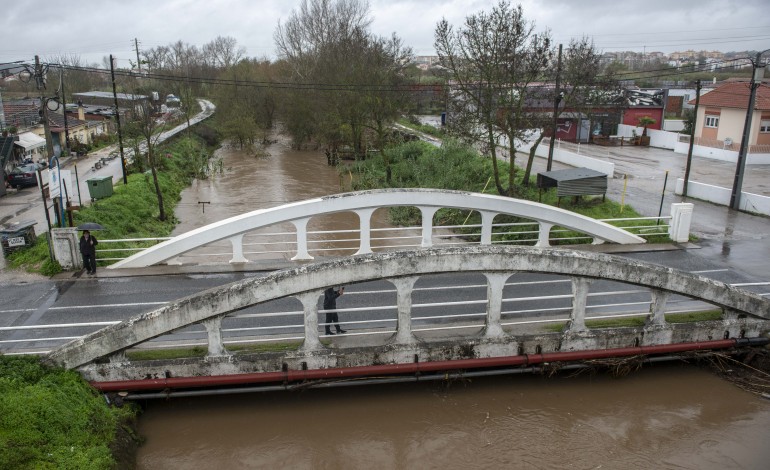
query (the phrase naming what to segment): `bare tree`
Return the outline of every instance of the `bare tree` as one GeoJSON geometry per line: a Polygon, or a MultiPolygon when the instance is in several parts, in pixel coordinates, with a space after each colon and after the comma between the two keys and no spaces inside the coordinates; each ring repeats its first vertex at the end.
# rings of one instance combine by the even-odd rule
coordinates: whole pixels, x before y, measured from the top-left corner
{"type": "MultiPolygon", "coordinates": [[[[597,108],[604,110],[617,98],[618,85],[612,73],[604,69],[601,63],[601,54],[597,52],[591,40],[585,37],[571,40],[565,52],[561,70],[557,70],[558,65],[552,61],[548,74],[550,80],[554,80],[558,72],[562,83],[557,91],[554,86],[542,88],[537,95],[540,103],[550,107],[556,98],[555,93],[559,93],[559,105],[556,116],[540,113],[541,117],[547,117],[547,119],[533,120],[532,128],[537,130],[535,141],[531,147],[523,181],[527,186],[530,177],[536,150],[545,136],[552,131],[553,122],[567,110],[582,116],[591,116],[597,108]]],[[[539,106],[535,106],[536,111],[540,112],[539,106]]]]}
{"type": "Polygon", "coordinates": [[[514,8],[507,1],[502,1],[489,12],[480,12],[467,17],[462,28],[455,30],[445,19],[438,23],[435,33],[435,46],[442,65],[447,71],[451,80],[449,98],[452,105],[449,129],[465,141],[482,143],[482,151],[489,154],[492,160],[494,181],[499,194],[512,196],[515,192],[515,173],[514,160],[517,140],[523,137],[530,125],[525,108],[530,84],[543,75],[550,57],[550,39],[548,35],[534,35],[534,24],[524,18],[521,6],[514,8]],[[503,142],[510,157],[510,169],[506,188],[502,185],[498,163],[498,148],[503,142]]]}

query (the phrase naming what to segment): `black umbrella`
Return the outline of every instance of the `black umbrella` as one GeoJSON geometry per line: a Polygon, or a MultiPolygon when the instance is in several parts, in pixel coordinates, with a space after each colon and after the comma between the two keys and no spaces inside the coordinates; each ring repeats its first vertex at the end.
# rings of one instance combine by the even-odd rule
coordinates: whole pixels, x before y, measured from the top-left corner
{"type": "Polygon", "coordinates": [[[80,230],[97,231],[104,230],[104,227],[97,223],[90,222],[86,222],[78,226],[77,229],[80,230]]]}

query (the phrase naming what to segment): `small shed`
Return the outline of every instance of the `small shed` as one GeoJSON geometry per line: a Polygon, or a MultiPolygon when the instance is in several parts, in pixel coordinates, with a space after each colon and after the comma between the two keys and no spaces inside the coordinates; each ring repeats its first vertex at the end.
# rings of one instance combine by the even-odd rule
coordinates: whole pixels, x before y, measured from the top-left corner
{"type": "Polygon", "coordinates": [[[539,189],[557,188],[557,196],[560,197],[564,196],[601,195],[605,196],[608,186],[606,174],[586,168],[575,168],[538,173],[537,178],[537,185],[539,189]]]}

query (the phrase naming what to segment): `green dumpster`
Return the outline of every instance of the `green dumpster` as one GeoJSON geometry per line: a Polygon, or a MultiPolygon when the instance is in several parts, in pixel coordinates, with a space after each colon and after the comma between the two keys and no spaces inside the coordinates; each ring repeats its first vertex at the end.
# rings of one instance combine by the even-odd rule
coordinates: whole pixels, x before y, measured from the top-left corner
{"type": "Polygon", "coordinates": [[[92,201],[98,199],[103,199],[113,195],[113,190],[112,177],[106,176],[108,177],[94,178],[88,179],[87,182],[90,196],[92,201]]]}

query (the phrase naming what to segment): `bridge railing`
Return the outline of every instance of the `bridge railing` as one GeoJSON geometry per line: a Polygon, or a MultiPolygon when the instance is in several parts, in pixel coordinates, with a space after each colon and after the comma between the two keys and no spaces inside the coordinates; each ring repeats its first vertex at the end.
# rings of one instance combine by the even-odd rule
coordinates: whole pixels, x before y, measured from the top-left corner
{"type": "MultiPolygon", "coordinates": [[[[242,255],[263,259],[273,257],[282,259],[297,253],[296,231],[278,232],[251,232],[242,239],[242,255]]],[[[312,256],[329,256],[350,255],[359,250],[360,229],[311,231],[307,232],[308,253],[312,256]]],[[[406,227],[370,228],[370,238],[372,251],[422,247],[422,227],[412,226],[406,227]]],[[[168,240],[173,237],[156,237],[151,238],[111,239],[100,240],[100,248],[96,250],[98,261],[109,263],[122,260],[155,244],[168,240]]],[[[537,245],[540,236],[539,224],[535,222],[492,223],[491,243],[510,245],[537,245]]],[[[670,223],[673,218],[669,216],[602,219],[600,221],[628,231],[645,239],[670,236],[670,223]]],[[[435,246],[450,246],[477,245],[481,243],[483,224],[445,225],[432,225],[431,237],[435,246]]],[[[203,259],[222,258],[221,262],[227,262],[232,256],[232,245],[228,242],[217,242],[184,254],[185,259],[203,259]]],[[[567,245],[591,243],[592,237],[576,233],[572,230],[561,228],[551,228],[549,236],[549,244],[567,245]]]]}
{"type": "MultiPolygon", "coordinates": [[[[416,345],[419,322],[438,320],[432,315],[419,315],[423,307],[437,309],[439,317],[450,314],[449,309],[459,304],[479,306],[478,310],[454,315],[455,321],[463,319],[475,326],[484,325],[479,337],[485,340],[512,339],[504,324],[518,325],[522,322],[566,321],[565,338],[583,337],[590,330],[586,323],[591,283],[596,279],[620,282],[634,287],[621,289],[620,301],[598,305],[596,309],[606,315],[646,315],[646,324],[653,329],[640,336],[643,342],[672,341],[665,316],[673,296],[679,295],[714,306],[724,312],[728,323],[716,327],[730,335],[759,334],[760,323],[770,320],[770,301],[756,294],[733,288],[721,282],[657,265],[602,254],[549,249],[482,246],[468,248],[439,248],[371,254],[307,265],[214,288],[105,328],[73,341],[50,353],[49,360],[70,367],[79,367],[100,358],[116,355],[115,360],[124,361],[123,351],[172,333],[183,340],[177,347],[194,340],[205,332],[209,357],[231,356],[224,345],[227,335],[235,332],[251,334],[284,331],[283,340],[295,339],[303,341],[300,350],[308,353],[326,349],[319,331],[319,300],[328,285],[350,285],[368,281],[386,280],[395,286],[396,308],[380,305],[341,310],[348,315],[358,311],[379,313],[360,321],[391,326],[381,330],[360,331],[360,335],[392,333],[389,344],[400,346],[416,345]],[[478,300],[445,300],[429,303],[413,299],[417,280],[436,274],[462,272],[481,275],[485,281],[476,286],[486,289],[486,297],[478,300]],[[506,297],[504,289],[510,277],[521,271],[559,276],[565,283],[557,294],[546,294],[550,301],[557,300],[563,304],[537,306],[511,316],[505,306],[517,302],[543,300],[538,297],[506,297]],[[282,298],[301,308],[285,312],[246,310],[282,298]],[[302,319],[301,332],[293,336],[299,322],[276,323],[276,318],[288,316],[302,319]],[[624,311],[635,303],[649,307],[648,312],[624,311]],[[568,315],[542,318],[537,314],[568,311],[568,315]]],[[[444,324],[433,328],[442,329],[467,328],[466,324],[444,324]]],[[[580,338],[577,348],[596,347],[580,338]]],[[[254,338],[243,337],[228,342],[254,342],[254,338]]],[[[453,290],[455,286],[437,288],[453,290]]]]}
{"type": "MultiPolygon", "coordinates": [[[[0,327],[0,332],[17,334],[30,331],[33,337],[8,339],[0,337],[0,351],[7,355],[20,354],[47,354],[52,349],[72,340],[79,339],[106,326],[117,325],[121,321],[100,321],[0,327]]],[[[303,314],[302,310],[240,314],[229,315],[230,320],[252,322],[251,326],[229,327],[223,330],[223,343],[227,346],[249,343],[269,343],[304,339],[304,323],[297,321],[303,314]],[[261,326],[260,320],[269,319],[283,324],[279,326],[261,326]]],[[[569,320],[571,295],[540,295],[523,297],[508,296],[501,301],[506,307],[501,313],[501,326],[519,328],[534,327],[549,324],[565,324],[569,320]],[[547,312],[520,307],[524,302],[548,303],[554,306],[547,312]]],[[[588,294],[588,298],[606,299],[619,298],[618,301],[605,303],[587,303],[585,321],[600,320],[649,317],[652,302],[649,289],[600,290],[596,289],[588,294]],[[629,296],[634,296],[635,301],[628,301],[629,296]]],[[[397,333],[397,322],[394,314],[399,306],[390,303],[375,308],[338,308],[340,321],[348,330],[347,337],[368,336],[388,336],[397,333]],[[375,312],[376,318],[363,319],[362,314],[375,312]]],[[[418,313],[411,318],[415,324],[413,332],[424,333],[457,330],[475,331],[484,326],[485,312],[425,316],[418,313]]],[[[144,348],[159,349],[207,346],[206,329],[201,326],[186,334],[186,339],[182,340],[167,336],[145,344],[144,348]]],[[[664,313],[674,321],[677,314],[682,316],[714,307],[701,302],[695,302],[683,296],[672,296],[667,302],[664,313]]],[[[354,291],[345,292],[347,297],[362,298],[369,296],[393,294],[395,290],[379,289],[375,291],[358,292],[354,291]]],[[[532,282],[509,282],[504,285],[505,289],[527,289],[532,282]]],[[[448,302],[444,306],[461,307],[477,306],[479,301],[448,302]]],[[[770,287],[770,282],[731,284],[731,287],[770,287]]],[[[417,312],[437,305],[417,302],[411,305],[417,312]]],[[[552,285],[569,285],[569,278],[544,281],[552,285]]],[[[484,285],[467,285],[456,288],[468,291],[485,287],[484,285]]],[[[416,286],[411,293],[420,295],[432,289],[416,286]]],[[[765,292],[758,295],[769,297],[770,292],[765,292]]],[[[318,327],[327,326],[322,321],[318,327]]],[[[322,316],[326,311],[319,309],[322,316]]]]}
{"type": "Polygon", "coordinates": [[[493,222],[497,216],[511,216],[535,222],[538,228],[536,247],[550,247],[550,232],[555,227],[562,227],[590,236],[594,244],[605,243],[634,244],[646,242],[643,238],[598,220],[559,208],[529,201],[485,194],[433,189],[386,189],[382,190],[363,191],[327,196],[254,211],[229,218],[187,232],[115,263],[111,268],[144,267],[166,262],[173,263],[173,259],[195,249],[219,241],[228,241],[232,247],[231,263],[241,263],[249,261],[244,255],[244,236],[267,227],[290,224],[295,228],[296,252],[291,260],[313,260],[308,250],[308,228],[312,219],[329,214],[352,213],[358,218],[359,237],[357,254],[372,253],[372,216],[379,208],[406,207],[416,208],[421,214],[421,248],[433,247],[434,217],[439,210],[446,208],[466,210],[478,213],[481,219],[480,245],[492,245],[493,222]]]}

